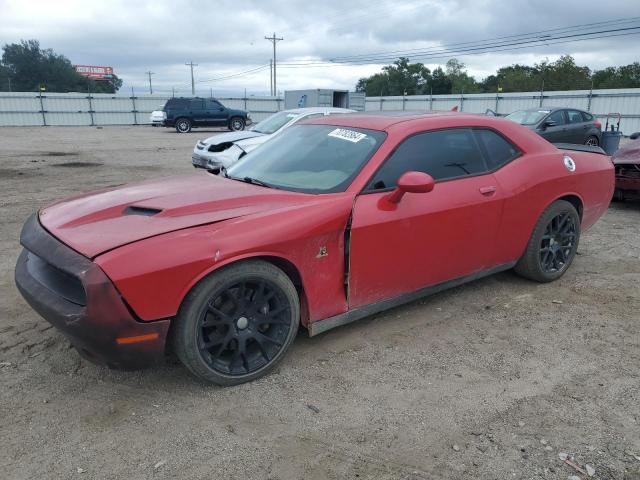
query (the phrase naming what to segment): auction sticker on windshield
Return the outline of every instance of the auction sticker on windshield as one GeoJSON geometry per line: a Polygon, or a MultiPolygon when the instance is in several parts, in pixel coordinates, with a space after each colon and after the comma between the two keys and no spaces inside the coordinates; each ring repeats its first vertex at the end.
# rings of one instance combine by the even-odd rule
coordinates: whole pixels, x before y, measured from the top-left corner
{"type": "Polygon", "coordinates": [[[345,140],[356,143],[365,138],[367,135],[363,133],[346,129],[338,128],[328,133],[328,136],[345,140]]]}

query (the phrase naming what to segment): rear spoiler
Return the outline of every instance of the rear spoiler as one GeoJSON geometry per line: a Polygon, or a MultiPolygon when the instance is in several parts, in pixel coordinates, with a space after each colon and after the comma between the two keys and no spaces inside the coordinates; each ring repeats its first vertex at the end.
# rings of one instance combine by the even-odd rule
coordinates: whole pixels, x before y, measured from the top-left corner
{"type": "Polygon", "coordinates": [[[607,155],[605,151],[601,148],[597,146],[584,145],[580,144],[560,143],[553,143],[554,146],[559,149],[564,150],[579,151],[607,155]]]}

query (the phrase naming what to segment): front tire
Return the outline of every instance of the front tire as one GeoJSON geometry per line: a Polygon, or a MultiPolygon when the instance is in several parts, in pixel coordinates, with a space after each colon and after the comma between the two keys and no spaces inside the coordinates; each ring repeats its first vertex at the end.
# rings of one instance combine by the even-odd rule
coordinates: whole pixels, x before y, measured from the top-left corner
{"type": "Polygon", "coordinates": [[[253,380],[267,374],[285,355],[297,334],[300,315],[299,297],[295,287],[285,273],[270,263],[258,260],[251,260],[225,267],[202,280],[191,290],[183,302],[176,318],[172,341],[177,356],[192,374],[207,382],[225,386],[235,385],[253,380]]]}
{"type": "Polygon", "coordinates": [[[191,131],[192,127],[192,121],[187,118],[179,118],[175,123],[175,128],[178,133],[187,133],[191,131]]]}
{"type": "Polygon", "coordinates": [[[525,251],[515,267],[516,273],[528,279],[543,283],[554,281],[564,274],[574,259],[578,246],[580,234],[580,218],[576,209],[571,203],[563,200],[558,200],[549,206],[543,213],[536,224],[525,251]]]}
{"type": "Polygon", "coordinates": [[[239,117],[234,117],[230,119],[228,128],[232,131],[241,131],[245,129],[245,121],[243,118],[239,117]]]}

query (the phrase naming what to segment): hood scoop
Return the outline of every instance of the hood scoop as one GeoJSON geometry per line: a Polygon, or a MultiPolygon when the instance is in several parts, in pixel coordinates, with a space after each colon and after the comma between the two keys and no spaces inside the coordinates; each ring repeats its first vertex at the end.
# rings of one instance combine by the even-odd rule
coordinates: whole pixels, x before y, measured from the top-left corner
{"type": "Polygon", "coordinates": [[[161,212],[161,209],[147,207],[135,206],[127,206],[123,211],[123,215],[128,215],[153,216],[161,212]]]}

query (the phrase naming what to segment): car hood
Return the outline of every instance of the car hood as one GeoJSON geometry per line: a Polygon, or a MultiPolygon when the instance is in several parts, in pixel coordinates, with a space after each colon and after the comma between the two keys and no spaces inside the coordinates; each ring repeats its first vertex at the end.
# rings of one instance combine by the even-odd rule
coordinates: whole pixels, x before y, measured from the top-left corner
{"type": "Polygon", "coordinates": [[[245,151],[249,151],[253,149],[267,141],[273,135],[262,135],[250,138],[237,141],[234,143],[245,151]]]}
{"type": "Polygon", "coordinates": [[[40,221],[44,228],[61,241],[88,258],[93,258],[100,254],[126,244],[165,233],[266,211],[292,207],[318,200],[318,196],[266,188],[212,175],[206,172],[198,172],[190,175],[131,184],[82,195],[60,201],[41,210],[39,214],[40,221]]]}
{"type": "Polygon", "coordinates": [[[246,139],[263,136],[263,133],[256,132],[249,130],[242,130],[244,131],[229,132],[216,135],[209,137],[202,141],[205,145],[215,145],[228,142],[235,142],[246,139]]]}
{"type": "Polygon", "coordinates": [[[629,142],[625,145],[617,150],[612,157],[613,163],[617,165],[628,164],[640,164],[640,139],[629,142]]]}

